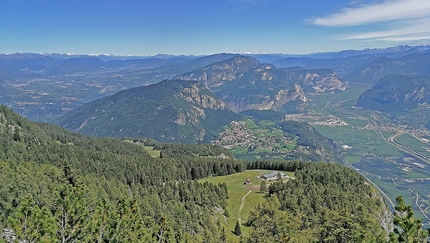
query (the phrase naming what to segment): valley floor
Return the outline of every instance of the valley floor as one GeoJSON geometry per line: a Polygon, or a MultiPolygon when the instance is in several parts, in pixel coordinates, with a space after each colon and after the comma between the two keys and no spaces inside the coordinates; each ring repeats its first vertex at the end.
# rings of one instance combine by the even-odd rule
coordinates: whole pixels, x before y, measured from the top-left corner
{"type": "Polygon", "coordinates": [[[354,107],[355,102],[364,89],[351,88],[351,90],[333,95],[317,95],[313,96],[310,115],[287,115],[286,120],[295,120],[308,122],[324,135],[332,139],[337,145],[343,149],[346,160],[346,165],[356,170],[376,184],[385,195],[389,204],[394,205],[396,196],[402,194],[405,199],[406,203],[413,205],[416,217],[423,218],[424,228],[428,228],[430,224],[430,132],[424,128],[414,129],[407,124],[393,123],[386,114],[362,109],[354,107]]]}

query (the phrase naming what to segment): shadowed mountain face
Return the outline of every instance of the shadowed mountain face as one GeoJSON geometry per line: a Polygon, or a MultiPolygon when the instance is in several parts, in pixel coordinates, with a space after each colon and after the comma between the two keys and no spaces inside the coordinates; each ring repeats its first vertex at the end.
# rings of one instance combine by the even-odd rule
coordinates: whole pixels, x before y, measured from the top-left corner
{"type": "Polygon", "coordinates": [[[214,138],[223,126],[239,116],[230,110],[223,101],[216,97],[207,89],[197,82],[173,80],[167,80],[157,84],[130,89],[86,104],[81,107],[70,112],[58,120],[58,124],[70,130],[86,134],[100,136],[129,137],[139,137],[143,136],[155,139],[159,141],[192,143],[207,142],[214,138]]]}
{"type": "Polygon", "coordinates": [[[238,112],[251,109],[266,110],[282,110],[283,106],[290,102],[295,102],[296,110],[300,112],[300,109],[306,101],[306,97],[305,92],[322,92],[343,91],[348,88],[347,83],[340,79],[333,70],[327,69],[318,69],[308,70],[301,68],[293,68],[281,69],[269,64],[262,64],[254,58],[245,56],[237,56],[225,61],[212,64],[200,69],[180,75],[176,76],[175,79],[199,81],[206,86],[225,102],[233,111],[238,112]]]}
{"type": "Polygon", "coordinates": [[[411,110],[418,107],[420,105],[427,106],[430,102],[430,77],[399,75],[389,75],[377,81],[378,82],[372,89],[368,90],[359,97],[356,106],[362,107],[368,109],[377,110],[390,113],[395,113],[402,112],[406,110],[411,110]]]}

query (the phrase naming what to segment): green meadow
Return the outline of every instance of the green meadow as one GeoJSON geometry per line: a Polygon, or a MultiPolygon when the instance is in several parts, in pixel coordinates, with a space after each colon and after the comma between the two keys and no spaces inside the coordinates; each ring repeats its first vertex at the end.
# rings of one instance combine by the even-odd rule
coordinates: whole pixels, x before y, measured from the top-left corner
{"type": "MultiPolygon", "coordinates": [[[[227,209],[229,213],[228,221],[221,220],[221,223],[224,224],[228,232],[233,232],[235,225],[239,219],[242,224],[242,232],[247,235],[249,229],[244,224],[246,223],[250,210],[258,204],[264,202],[268,194],[264,193],[260,193],[260,188],[261,180],[256,177],[273,171],[270,170],[249,170],[243,172],[225,176],[213,177],[205,178],[198,181],[203,182],[208,182],[217,184],[226,182],[229,195],[227,209]],[[248,178],[250,180],[250,184],[245,183],[248,178]],[[241,209],[242,198],[244,198],[243,202],[244,202],[241,209]]],[[[294,173],[288,172],[283,172],[290,176],[294,176],[294,173]]],[[[268,187],[271,182],[266,182],[268,187]]]]}

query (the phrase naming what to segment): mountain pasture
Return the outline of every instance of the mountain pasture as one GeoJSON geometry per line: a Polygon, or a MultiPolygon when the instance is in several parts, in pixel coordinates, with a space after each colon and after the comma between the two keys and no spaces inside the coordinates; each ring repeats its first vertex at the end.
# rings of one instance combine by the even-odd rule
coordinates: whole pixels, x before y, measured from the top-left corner
{"type": "MultiPolygon", "coordinates": [[[[247,220],[250,210],[258,204],[262,204],[268,196],[268,193],[260,193],[260,185],[262,180],[256,177],[272,172],[272,170],[248,170],[243,172],[225,176],[214,177],[210,177],[199,180],[201,182],[207,182],[215,184],[219,184],[226,183],[229,197],[227,200],[228,205],[227,209],[230,216],[227,221],[221,221],[229,232],[234,230],[235,223],[239,220],[242,224],[242,231],[247,237],[248,229],[244,224],[247,220]],[[246,184],[246,179],[249,179],[250,183],[246,184]]],[[[293,178],[294,174],[295,173],[289,172],[282,172],[293,178]]],[[[270,181],[266,181],[267,188],[270,184],[270,181]]]]}

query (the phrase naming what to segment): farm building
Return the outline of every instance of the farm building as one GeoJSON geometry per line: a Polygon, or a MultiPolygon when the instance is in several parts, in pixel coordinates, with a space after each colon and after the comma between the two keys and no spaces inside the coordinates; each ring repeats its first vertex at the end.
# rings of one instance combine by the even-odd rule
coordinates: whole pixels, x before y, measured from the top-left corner
{"type": "Polygon", "coordinates": [[[281,176],[281,178],[285,178],[289,176],[285,174],[285,173],[277,171],[272,171],[274,172],[267,173],[261,176],[260,175],[260,179],[267,180],[275,180],[280,179],[278,175],[280,174],[281,176]]]}

